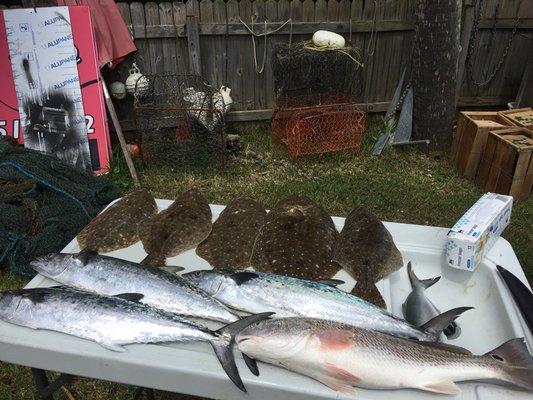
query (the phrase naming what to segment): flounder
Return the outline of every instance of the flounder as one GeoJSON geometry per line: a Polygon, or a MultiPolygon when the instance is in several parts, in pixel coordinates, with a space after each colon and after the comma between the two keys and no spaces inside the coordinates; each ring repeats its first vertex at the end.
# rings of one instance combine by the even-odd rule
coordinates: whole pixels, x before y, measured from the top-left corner
{"type": "Polygon", "coordinates": [[[206,260],[215,268],[245,268],[250,266],[250,260],[255,239],[257,235],[264,223],[266,215],[266,211],[262,205],[253,199],[245,197],[241,197],[234,200],[225,208],[214,223],[210,235],[201,243],[197,246],[196,253],[206,260]]]}
{"type": "Polygon", "coordinates": [[[331,278],[334,274],[340,270],[339,266],[331,262],[331,257],[338,233],[330,216],[324,208],[307,197],[297,195],[293,195],[280,200],[269,213],[261,230],[255,242],[251,260],[251,266],[258,271],[287,275],[309,279],[331,278]]]}
{"type": "Polygon", "coordinates": [[[139,234],[145,250],[149,254],[140,264],[154,266],[165,266],[165,258],[175,256],[196,246],[208,236],[212,227],[212,214],[208,203],[200,191],[196,189],[190,189],[182,194],[166,209],[155,215],[139,227],[139,234]]]}
{"type": "Polygon", "coordinates": [[[90,250],[102,253],[109,252],[130,246],[139,240],[139,227],[143,225],[147,220],[157,212],[157,208],[154,198],[148,191],[143,189],[134,191],[126,195],[92,220],[76,237],[81,250],[90,250]]]}
{"type": "Polygon", "coordinates": [[[356,206],[347,217],[334,251],[333,260],[341,265],[357,282],[351,293],[384,308],[385,302],[374,284],[403,266],[403,259],[392,238],[390,233],[379,219],[369,210],[361,206],[356,206]]]}

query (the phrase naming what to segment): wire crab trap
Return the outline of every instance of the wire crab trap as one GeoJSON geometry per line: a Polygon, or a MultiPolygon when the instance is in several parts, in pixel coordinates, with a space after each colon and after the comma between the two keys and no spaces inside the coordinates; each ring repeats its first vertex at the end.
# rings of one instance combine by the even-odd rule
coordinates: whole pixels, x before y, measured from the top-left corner
{"type": "Polygon", "coordinates": [[[275,88],[277,96],[275,109],[271,123],[271,131],[274,142],[279,145],[284,144],[289,155],[293,160],[300,156],[352,149],[358,154],[365,128],[366,113],[356,106],[356,99],[362,91],[362,83],[361,64],[358,60],[358,52],[350,47],[337,50],[326,50],[315,47],[306,42],[293,47],[279,46],[274,57],[273,68],[275,88]]]}
{"type": "Polygon", "coordinates": [[[363,88],[362,67],[359,54],[357,49],[350,47],[334,50],[325,50],[312,45],[308,41],[290,46],[286,45],[278,45],[275,49],[272,64],[275,93],[277,97],[289,94],[297,95],[329,92],[336,93],[347,93],[359,98],[363,88]]]}
{"type": "Polygon", "coordinates": [[[196,75],[146,75],[136,82],[134,106],[136,124],[140,137],[143,161],[149,165],[181,167],[210,167],[218,164],[219,169],[223,170],[225,166],[224,142],[225,138],[225,114],[228,108],[220,91],[215,90],[205,79],[196,75]]]}
{"type": "Polygon", "coordinates": [[[275,143],[285,145],[289,155],[293,160],[300,156],[314,154],[321,154],[340,150],[353,149],[358,154],[361,144],[366,122],[366,113],[357,107],[354,97],[344,93],[321,94],[294,96],[286,96],[278,98],[278,107],[274,113],[271,124],[271,131],[275,143]]]}

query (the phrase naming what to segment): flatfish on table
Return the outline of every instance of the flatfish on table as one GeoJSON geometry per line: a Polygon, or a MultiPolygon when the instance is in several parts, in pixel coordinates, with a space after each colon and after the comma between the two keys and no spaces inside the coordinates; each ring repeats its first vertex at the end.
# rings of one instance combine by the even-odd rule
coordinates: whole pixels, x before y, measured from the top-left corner
{"type": "Polygon", "coordinates": [[[208,236],[212,228],[212,214],[208,203],[200,191],[196,189],[190,189],[182,194],[166,209],[155,215],[139,227],[139,234],[145,250],[149,254],[140,264],[154,266],[164,266],[166,258],[175,256],[196,246],[208,236]]]}
{"type": "Polygon", "coordinates": [[[263,206],[253,199],[246,197],[242,197],[234,200],[225,208],[214,223],[210,235],[201,243],[197,246],[196,253],[206,260],[215,268],[245,268],[250,266],[250,260],[255,239],[257,236],[265,221],[266,212],[263,206]]]}
{"type": "Polygon", "coordinates": [[[81,250],[90,250],[102,253],[109,252],[130,246],[139,240],[139,236],[138,229],[152,216],[157,212],[157,207],[153,196],[146,190],[137,190],[128,194],[93,219],[76,237],[81,250]]]}
{"type": "Polygon", "coordinates": [[[357,282],[351,293],[384,308],[385,302],[374,284],[403,266],[403,259],[392,238],[390,233],[379,219],[369,210],[361,206],[356,206],[347,217],[334,251],[333,260],[342,266],[357,282]]]}
{"type": "Polygon", "coordinates": [[[323,279],[330,278],[340,270],[339,266],[331,262],[331,257],[338,233],[330,216],[324,208],[307,197],[298,195],[291,195],[279,201],[268,214],[255,242],[251,260],[251,266],[258,271],[298,277],[308,279],[323,279]]]}

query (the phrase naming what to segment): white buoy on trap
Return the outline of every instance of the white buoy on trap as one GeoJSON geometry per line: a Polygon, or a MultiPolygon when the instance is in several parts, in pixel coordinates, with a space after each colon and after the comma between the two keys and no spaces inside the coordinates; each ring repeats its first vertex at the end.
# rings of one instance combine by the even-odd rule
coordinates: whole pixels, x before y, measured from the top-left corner
{"type": "Polygon", "coordinates": [[[109,87],[109,90],[112,97],[118,100],[123,100],[126,96],[126,87],[124,83],[118,81],[114,81],[109,87]]]}
{"type": "Polygon", "coordinates": [[[345,47],[345,39],[340,35],[336,33],[328,31],[323,30],[319,30],[314,33],[312,39],[313,43],[318,47],[327,47],[333,49],[339,49],[345,47]]]}
{"type": "Polygon", "coordinates": [[[125,85],[126,86],[126,90],[131,96],[137,93],[142,94],[148,89],[149,85],[149,79],[141,73],[135,62],[134,64],[133,62],[131,70],[130,68],[128,79],[127,77],[125,85]]]}

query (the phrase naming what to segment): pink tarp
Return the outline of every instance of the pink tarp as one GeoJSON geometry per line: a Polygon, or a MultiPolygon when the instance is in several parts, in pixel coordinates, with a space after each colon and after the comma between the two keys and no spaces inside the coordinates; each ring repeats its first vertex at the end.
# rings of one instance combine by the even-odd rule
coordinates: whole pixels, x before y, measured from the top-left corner
{"type": "Polygon", "coordinates": [[[112,68],[130,53],[136,51],[135,45],[128,29],[116,5],[113,0],[57,0],[57,4],[63,6],[85,5],[89,6],[94,28],[99,58],[99,63],[100,67],[107,65],[112,68]]]}

